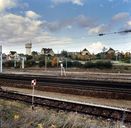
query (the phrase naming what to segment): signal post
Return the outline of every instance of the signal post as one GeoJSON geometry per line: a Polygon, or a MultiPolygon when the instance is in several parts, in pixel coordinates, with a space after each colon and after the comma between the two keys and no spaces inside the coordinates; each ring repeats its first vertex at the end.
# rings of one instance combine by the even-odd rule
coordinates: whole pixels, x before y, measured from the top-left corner
{"type": "Polygon", "coordinates": [[[34,110],[34,92],[36,84],[36,79],[34,79],[31,81],[32,91],[32,110],[34,110]]]}

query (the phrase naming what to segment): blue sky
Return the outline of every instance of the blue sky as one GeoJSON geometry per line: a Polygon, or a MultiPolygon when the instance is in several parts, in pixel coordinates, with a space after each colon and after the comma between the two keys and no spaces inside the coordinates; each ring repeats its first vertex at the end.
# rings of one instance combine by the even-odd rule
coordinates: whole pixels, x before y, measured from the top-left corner
{"type": "Polygon", "coordinates": [[[1,26],[0,33],[0,43],[3,47],[3,52],[7,53],[11,50],[14,50],[21,54],[21,52],[25,53],[25,44],[31,41],[33,45],[32,50],[40,52],[43,47],[49,48],[53,48],[54,52],[59,52],[63,49],[69,51],[78,51],[82,50],[86,48],[92,53],[96,53],[101,52],[103,47],[109,48],[110,46],[116,50],[123,51],[131,51],[131,33],[125,34],[111,34],[109,33],[122,31],[124,30],[131,29],[131,0],[0,0],[0,28],[1,26]],[[105,33],[107,35],[101,36],[97,35],[101,33],[105,33]]]}

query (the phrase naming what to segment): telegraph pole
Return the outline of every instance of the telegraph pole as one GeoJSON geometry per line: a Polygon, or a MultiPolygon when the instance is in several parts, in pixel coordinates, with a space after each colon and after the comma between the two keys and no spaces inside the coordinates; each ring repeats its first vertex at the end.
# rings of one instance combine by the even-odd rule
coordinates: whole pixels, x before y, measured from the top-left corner
{"type": "Polygon", "coordinates": [[[0,45],[0,73],[2,73],[2,45],[0,45]]]}
{"type": "Polygon", "coordinates": [[[47,57],[45,53],[45,72],[47,69],[47,57]]]}

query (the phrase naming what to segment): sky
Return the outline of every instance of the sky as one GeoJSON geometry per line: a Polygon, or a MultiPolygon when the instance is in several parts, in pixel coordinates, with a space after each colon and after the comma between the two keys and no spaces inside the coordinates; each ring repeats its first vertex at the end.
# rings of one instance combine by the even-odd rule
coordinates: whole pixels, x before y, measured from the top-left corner
{"type": "Polygon", "coordinates": [[[86,48],[92,53],[97,53],[101,52],[103,47],[110,48],[110,47],[116,50],[121,51],[131,51],[131,33],[124,33],[126,34],[118,33],[113,33],[131,29],[131,0],[0,0],[0,45],[2,45],[4,53],[9,53],[9,51],[16,51],[19,53],[25,53],[25,44],[32,42],[32,51],[36,51],[40,52],[42,48],[52,48],[57,54],[63,50],[78,52],[86,48]],[[103,36],[97,36],[102,33],[106,34],[103,36]]]}

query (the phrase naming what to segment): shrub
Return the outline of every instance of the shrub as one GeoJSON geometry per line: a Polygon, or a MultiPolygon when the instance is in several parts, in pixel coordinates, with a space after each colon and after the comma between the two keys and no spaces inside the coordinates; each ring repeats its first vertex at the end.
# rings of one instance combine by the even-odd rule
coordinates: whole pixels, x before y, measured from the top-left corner
{"type": "Polygon", "coordinates": [[[43,60],[39,61],[39,62],[38,66],[41,67],[43,67],[45,64],[45,62],[46,61],[43,60]]]}
{"type": "Polygon", "coordinates": [[[87,62],[83,65],[85,69],[86,68],[94,68],[95,67],[95,63],[94,63],[90,61],[87,62]]]}
{"type": "Polygon", "coordinates": [[[111,68],[112,68],[112,63],[109,61],[97,61],[93,63],[94,62],[88,61],[90,62],[86,62],[84,65],[84,68],[101,68],[99,69],[108,68],[106,69],[111,68]]]}
{"type": "Polygon", "coordinates": [[[25,67],[31,67],[36,65],[35,61],[33,60],[28,60],[26,61],[25,62],[25,67]]]}
{"type": "Polygon", "coordinates": [[[82,65],[79,61],[75,61],[73,62],[72,63],[73,68],[74,67],[78,67],[78,68],[82,67],[82,65]]]}
{"type": "MultiPolygon", "coordinates": [[[[69,68],[73,66],[72,62],[71,61],[67,61],[67,67],[69,68]]],[[[64,61],[63,64],[64,67],[66,67],[66,61],[64,61]]]]}
{"type": "Polygon", "coordinates": [[[47,67],[52,67],[51,62],[52,61],[47,61],[47,67]]]}
{"type": "Polygon", "coordinates": [[[9,61],[4,62],[3,65],[5,67],[14,67],[14,61],[9,60],[9,61]]]}

